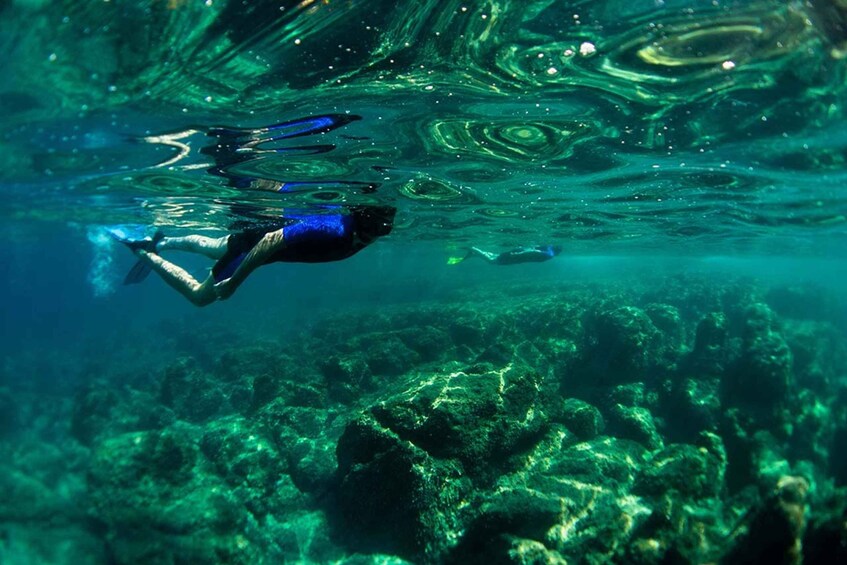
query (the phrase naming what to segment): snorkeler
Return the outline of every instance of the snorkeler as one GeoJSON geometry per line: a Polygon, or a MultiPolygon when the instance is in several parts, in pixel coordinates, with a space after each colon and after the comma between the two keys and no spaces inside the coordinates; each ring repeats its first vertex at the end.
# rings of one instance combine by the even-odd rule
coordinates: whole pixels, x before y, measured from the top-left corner
{"type": "Polygon", "coordinates": [[[131,249],[140,260],[130,271],[123,283],[131,284],[143,281],[151,270],[156,271],[163,280],[197,306],[204,306],[231,296],[241,283],[259,266],[275,262],[302,262],[311,263],[337,261],[350,257],[392,230],[396,209],[386,206],[367,206],[363,205],[299,215],[289,215],[277,222],[254,224],[244,229],[219,238],[194,235],[179,237],[166,237],[159,231],[152,237],[137,238],[126,228],[117,227],[109,230],[113,237],[131,249]],[[183,268],[161,257],[160,253],[167,250],[179,250],[201,254],[216,260],[208,277],[201,283],[183,268]]]}
{"type": "Polygon", "coordinates": [[[467,255],[463,257],[452,258],[447,262],[450,264],[456,264],[470,257],[479,257],[492,264],[505,265],[509,265],[532,262],[543,262],[551,259],[560,254],[562,250],[561,246],[547,245],[541,246],[517,248],[503,253],[495,253],[482,250],[476,247],[471,247],[467,255]]]}
{"type": "MultiPolygon", "coordinates": [[[[198,307],[230,297],[242,282],[259,266],[275,262],[329,262],[348,258],[392,230],[396,209],[389,206],[367,205],[308,205],[306,209],[282,215],[252,212],[249,205],[233,204],[231,208],[240,221],[230,226],[230,234],[217,238],[197,234],[178,237],[167,237],[158,231],[151,237],[146,237],[143,228],[140,234],[130,226],[116,226],[108,230],[113,237],[131,249],[139,260],[124,279],[125,284],[140,283],[152,271],[198,307]],[[178,250],[201,254],[216,261],[207,277],[200,282],[178,265],[161,257],[161,252],[178,250]]],[[[278,141],[330,132],[361,118],[355,115],[329,114],[308,117],[259,128],[194,127],[176,132],[139,138],[140,142],[168,146],[177,150],[175,154],[160,163],[155,167],[177,167],[186,170],[201,168],[214,175],[225,178],[229,186],[241,189],[286,193],[319,188],[355,188],[364,193],[374,192],[379,184],[344,180],[318,181],[286,181],[245,176],[237,167],[280,153],[317,154],[333,150],[336,146],[325,144],[281,147],[268,145],[278,141]],[[215,141],[200,148],[199,154],[214,161],[183,164],[193,153],[188,140],[199,134],[215,141]]]]}
{"type": "MultiPolygon", "coordinates": [[[[242,282],[259,266],[275,262],[304,262],[311,263],[337,261],[350,257],[392,230],[396,208],[371,204],[353,205],[308,205],[305,211],[268,216],[266,212],[256,214],[248,205],[234,204],[230,207],[240,220],[230,226],[231,233],[217,239],[197,234],[180,237],[165,237],[160,231],[150,238],[133,232],[132,226],[117,226],[108,230],[113,237],[131,249],[139,259],[124,280],[124,285],[142,282],[151,271],[156,271],[163,280],[197,306],[203,306],[230,297],[242,282]],[[160,252],[178,250],[201,254],[217,261],[204,281],[200,282],[180,266],[161,257],[160,252]]],[[[214,138],[213,143],[202,146],[199,154],[211,158],[213,162],[179,165],[184,169],[204,168],[207,172],[226,179],[229,186],[241,189],[285,193],[328,186],[354,188],[365,194],[375,191],[379,184],[345,180],[292,182],[246,176],[235,169],[248,162],[283,153],[318,154],[333,150],[336,146],[327,144],[280,147],[267,145],[273,142],[329,132],[362,118],[354,115],[328,114],[308,117],[259,128],[204,127],[199,126],[172,133],[139,138],[140,142],[163,145],[177,149],[176,153],[155,167],[170,167],[187,159],[193,151],[187,139],[199,134],[214,138]]]]}

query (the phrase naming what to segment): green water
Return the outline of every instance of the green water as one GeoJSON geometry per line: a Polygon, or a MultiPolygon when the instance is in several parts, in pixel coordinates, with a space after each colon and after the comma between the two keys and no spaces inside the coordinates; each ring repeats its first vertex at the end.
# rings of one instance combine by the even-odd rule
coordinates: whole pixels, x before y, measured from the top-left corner
{"type": "Polygon", "coordinates": [[[642,251],[658,253],[837,253],[845,231],[843,111],[845,92],[843,11],[831,2],[414,2],[402,7],[379,1],[177,2],[6,2],[1,25],[4,54],[2,179],[10,193],[6,218],[115,223],[120,219],[186,227],[226,227],[226,206],[243,201],[269,209],[329,203],[387,202],[400,209],[395,239],[518,244],[563,240],[575,254],[642,251]],[[238,172],[274,181],[319,183],[285,198],[230,189],[200,168],[203,160],[155,169],[173,150],[128,144],[123,137],[163,133],[194,125],[262,126],[303,116],[335,112],[358,114],[365,119],[315,141],[337,145],[324,155],[262,157],[238,172]],[[340,179],[380,184],[375,195],[339,190],[328,182],[340,179]]]}
{"type": "MultiPolygon", "coordinates": [[[[654,565],[747,563],[809,565],[847,562],[847,260],[847,120],[847,10],[844,0],[588,0],[388,1],[380,0],[0,0],[0,565],[387,563],[654,565]],[[139,224],[171,235],[222,235],[246,224],[347,216],[365,205],[396,211],[392,230],[349,259],[317,264],[281,262],[257,270],[230,299],[198,310],[154,274],[141,285],[119,284],[136,259],[105,232],[108,225],[139,224]],[[540,264],[491,265],[468,252],[472,245],[494,253],[520,246],[557,246],[562,254],[540,264]]],[[[212,261],[159,249],[203,282],[212,261]]]]}

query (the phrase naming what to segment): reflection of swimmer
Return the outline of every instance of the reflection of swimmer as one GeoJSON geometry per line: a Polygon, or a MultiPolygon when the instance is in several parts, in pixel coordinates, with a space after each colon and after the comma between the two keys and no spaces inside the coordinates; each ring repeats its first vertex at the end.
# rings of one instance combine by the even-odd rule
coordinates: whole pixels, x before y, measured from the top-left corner
{"type": "Polygon", "coordinates": [[[167,284],[175,289],[197,306],[205,306],[215,301],[228,298],[247,277],[259,266],[274,262],[305,262],[310,263],[336,261],[349,257],[391,231],[396,210],[386,206],[353,206],[345,209],[338,208],[312,213],[287,215],[278,221],[262,224],[252,224],[244,229],[219,238],[194,235],[179,237],[165,237],[158,231],[154,237],[134,238],[127,227],[118,227],[110,230],[112,235],[131,249],[140,259],[125,278],[125,285],[141,282],[151,270],[156,271],[167,284]],[[162,258],[159,253],[168,250],[179,250],[201,254],[216,260],[208,277],[201,283],[181,267],[162,258]]]}
{"type": "Polygon", "coordinates": [[[338,114],[328,114],[307,117],[258,128],[246,128],[193,126],[187,129],[164,134],[150,135],[136,140],[140,142],[170,147],[177,150],[172,156],[157,164],[156,168],[175,166],[182,162],[181,169],[205,168],[209,173],[226,179],[230,187],[285,193],[321,186],[351,187],[360,189],[367,194],[377,189],[377,183],[345,180],[311,180],[287,181],[257,178],[237,172],[239,166],[271,156],[284,154],[299,155],[315,155],[329,152],[335,149],[334,144],[318,144],[278,147],[276,143],[286,140],[328,133],[362,118],[356,115],[338,114]],[[192,155],[191,139],[201,134],[212,139],[212,143],[205,142],[198,152],[208,160],[195,163],[185,163],[192,155]]]}
{"type": "Polygon", "coordinates": [[[476,247],[471,247],[466,257],[454,258],[449,259],[449,264],[455,264],[471,257],[479,257],[490,263],[501,265],[508,265],[532,262],[543,262],[551,259],[560,254],[562,250],[561,246],[547,245],[518,248],[502,253],[495,253],[482,250],[476,247]]]}

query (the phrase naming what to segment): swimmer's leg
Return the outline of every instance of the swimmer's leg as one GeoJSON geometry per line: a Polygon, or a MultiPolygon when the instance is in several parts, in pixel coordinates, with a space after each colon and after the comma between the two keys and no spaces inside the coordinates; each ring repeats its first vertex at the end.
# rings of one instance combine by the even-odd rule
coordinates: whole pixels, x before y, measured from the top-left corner
{"type": "Polygon", "coordinates": [[[480,257],[488,262],[492,263],[497,261],[499,255],[495,253],[485,251],[475,247],[471,247],[466,257],[476,256],[480,257]]]}
{"type": "Polygon", "coordinates": [[[227,243],[229,235],[218,238],[214,238],[198,235],[191,235],[182,237],[164,237],[156,246],[156,251],[177,250],[200,254],[213,259],[219,259],[223,256],[227,249],[227,243]]]}
{"type": "Polygon", "coordinates": [[[244,258],[230,277],[214,284],[214,290],[218,299],[223,300],[229,298],[246,278],[257,268],[262,265],[275,253],[284,247],[285,243],[282,229],[265,234],[244,258]]]}
{"type": "Polygon", "coordinates": [[[162,258],[155,254],[142,251],[138,252],[139,260],[144,262],[148,265],[169,285],[197,306],[205,306],[215,301],[218,297],[215,291],[213,277],[209,277],[202,283],[198,282],[192,275],[177,265],[162,258]]]}

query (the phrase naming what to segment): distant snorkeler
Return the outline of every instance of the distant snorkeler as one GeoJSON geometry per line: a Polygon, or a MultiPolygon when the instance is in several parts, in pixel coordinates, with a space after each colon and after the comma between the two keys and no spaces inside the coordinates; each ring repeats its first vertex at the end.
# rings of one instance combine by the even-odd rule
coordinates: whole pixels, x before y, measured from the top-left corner
{"type": "Polygon", "coordinates": [[[534,263],[547,261],[555,257],[561,253],[563,247],[552,245],[543,245],[532,247],[523,247],[500,253],[488,252],[476,247],[471,247],[468,252],[464,257],[452,257],[448,260],[448,264],[457,264],[471,257],[479,257],[489,263],[501,265],[511,265],[523,263],[534,263]]]}
{"type": "Polygon", "coordinates": [[[217,238],[198,235],[167,237],[158,231],[151,237],[140,237],[130,225],[110,228],[111,235],[132,250],[139,260],[126,277],[124,284],[134,284],[143,281],[151,271],[155,271],[165,282],[197,306],[204,306],[230,297],[244,280],[258,267],[275,262],[298,262],[311,263],[337,261],[350,257],[392,230],[396,209],[388,206],[352,206],[343,208],[337,207],[315,213],[285,215],[280,221],[249,224],[239,231],[217,238]],[[201,283],[180,266],[161,257],[160,253],[169,250],[179,250],[200,254],[216,260],[207,278],[201,283]]]}

